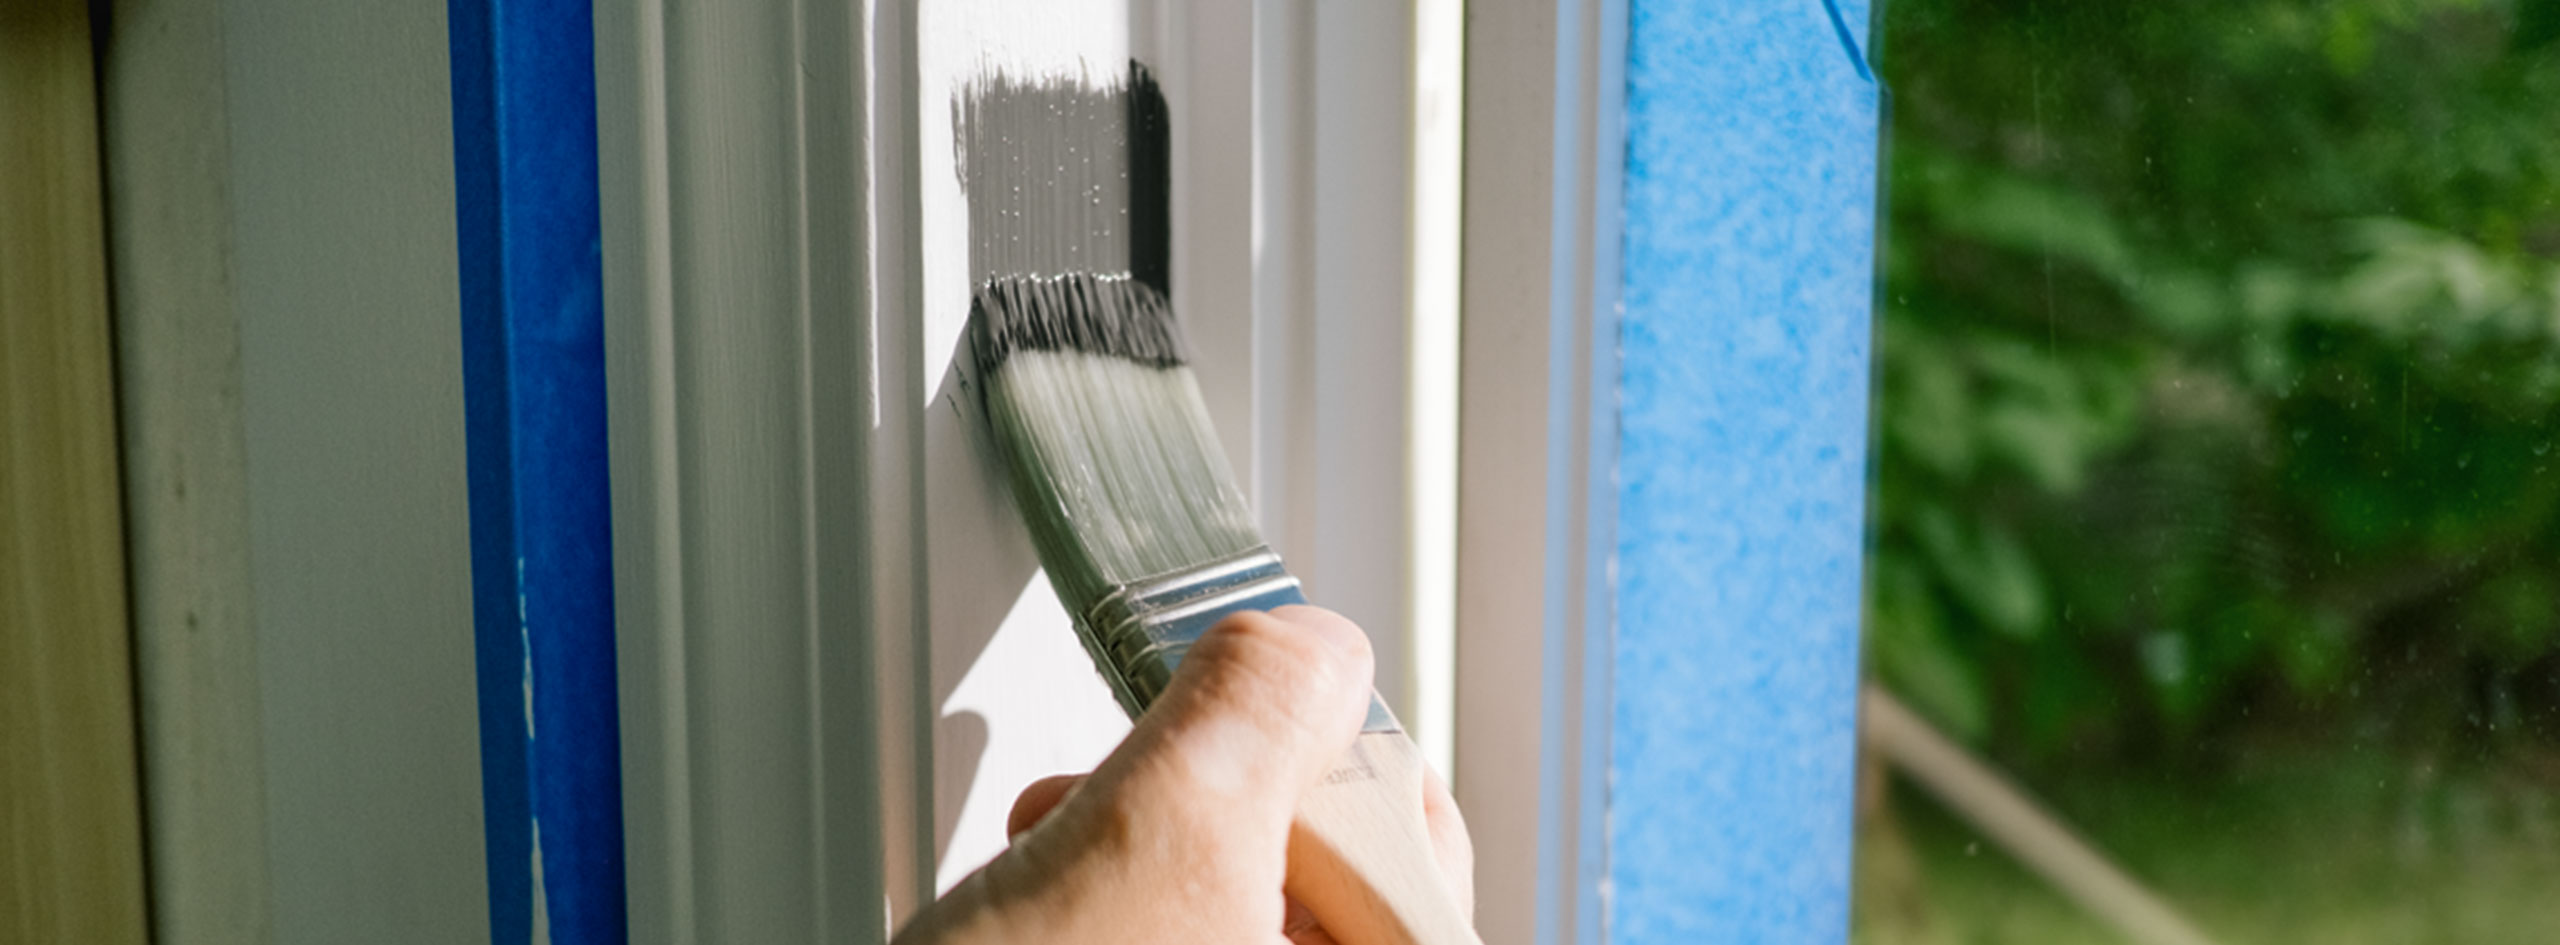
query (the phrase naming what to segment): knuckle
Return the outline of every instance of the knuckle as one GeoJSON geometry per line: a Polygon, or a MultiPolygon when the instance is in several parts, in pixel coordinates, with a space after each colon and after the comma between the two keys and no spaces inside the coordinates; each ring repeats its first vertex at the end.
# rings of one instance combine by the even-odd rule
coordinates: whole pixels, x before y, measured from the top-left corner
{"type": "Polygon", "coordinates": [[[1257,701],[1288,698],[1293,683],[1303,676],[1304,655],[1287,639],[1286,630],[1261,619],[1245,618],[1224,622],[1194,650],[1193,659],[1205,659],[1222,671],[1211,678],[1220,683],[1217,689],[1257,701]]]}
{"type": "Polygon", "coordinates": [[[1358,641],[1356,651],[1306,627],[1265,613],[1245,612],[1228,616],[1209,631],[1194,652],[1235,666],[1251,678],[1281,688],[1293,699],[1319,696],[1350,687],[1357,666],[1365,666],[1369,659],[1366,639],[1355,633],[1347,636],[1358,641]]]}

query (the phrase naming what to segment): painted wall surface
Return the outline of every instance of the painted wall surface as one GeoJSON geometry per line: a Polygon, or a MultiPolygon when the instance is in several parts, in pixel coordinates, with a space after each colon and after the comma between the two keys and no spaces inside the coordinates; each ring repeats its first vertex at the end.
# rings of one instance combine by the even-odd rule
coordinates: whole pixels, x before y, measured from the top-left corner
{"type": "Polygon", "coordinates": [[[1846,941],[1879,92],[1862,63],[1867,4],[1858,0],[1739,0],[1709,4],[1632,0],[1628,37],[1613,723],[1609,756],[1609,941],[1623,943],[1846,941]]]}

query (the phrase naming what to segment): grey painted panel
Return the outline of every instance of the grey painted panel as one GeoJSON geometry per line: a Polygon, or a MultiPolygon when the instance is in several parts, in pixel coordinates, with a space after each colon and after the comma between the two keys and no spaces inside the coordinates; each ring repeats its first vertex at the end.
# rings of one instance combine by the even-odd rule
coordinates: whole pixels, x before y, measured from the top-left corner
{"type": "Polygon", "coordinates": [[[447,49],[443,5],[376,0],[240,0],[225,8],[235,302],[239,331],[259,689],[263,717],[273,940],[280,943],[451,943],[488,936],[474,699],[447,49]]]}

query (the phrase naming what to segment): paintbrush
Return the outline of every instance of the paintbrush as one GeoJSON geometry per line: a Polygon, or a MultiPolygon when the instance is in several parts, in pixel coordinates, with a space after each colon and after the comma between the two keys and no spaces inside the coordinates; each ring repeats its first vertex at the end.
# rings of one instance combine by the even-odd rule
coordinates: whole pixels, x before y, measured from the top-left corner
{"type": "MultiPolygon", "coordinates": [[[[1171,306],[1153,286],[1125,275],[1063,274],[992,279],[976,293],[970,331],[977,385],[987,425],[1040,558],[1083,643],[1124,708],[1136,717],[1163,692],[1185,652],[1207,629],[1229,613],[1306,603],[1297,582],[1262,540],[1230,472],[1179,340],[1171,306]]],[[[1424,764],[1414,743],[1373,693],[1368,719],[1351,750],[1302,802],[1293,826],[1287,888],[1340,941],[1362,945],[1473,945],[1478,941],[1439,874],[1422,815],[1424,764]]]]}
{"type": "MultiPolygon", "coordinates": [[[[1265,543],[1228,466],[1184,352],[1167,296],[1170,270],[1168,109],[1148,71],[1133,62],[1125,77],[1028,78],[997,73],[965,87],[953,103],[956,158],[969,206],[973,300],[964,369],[1041,561],[1082,642],[1123,707],[1135,718],[1161,694],[1190,644],[1227,613],[1305,603],[1297,583],[1265,543]]],[[[1478,945],[1440,874],[1422,816],[1424,766],[1417,749],[1374,693],[1369,716],[1353,749],[1303,802],[1292,830],[1287,888],[1339,941],[1360,945],[1478,945]]]]}

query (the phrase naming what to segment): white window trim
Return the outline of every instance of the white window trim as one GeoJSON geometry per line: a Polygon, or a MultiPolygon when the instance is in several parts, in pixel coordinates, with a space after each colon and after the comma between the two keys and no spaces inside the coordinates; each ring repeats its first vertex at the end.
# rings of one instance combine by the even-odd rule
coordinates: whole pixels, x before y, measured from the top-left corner
{"type": "Polygon", "coordinates": [[[1625,10],[1619,0],[1481,0],[1470,5],[1467,32],[1462,362],[1460,418],[1456,789],[1477,843],[1478,922],[1489,945],[1602,942],[1609,642],[1617,268],[1625,10]]]}

